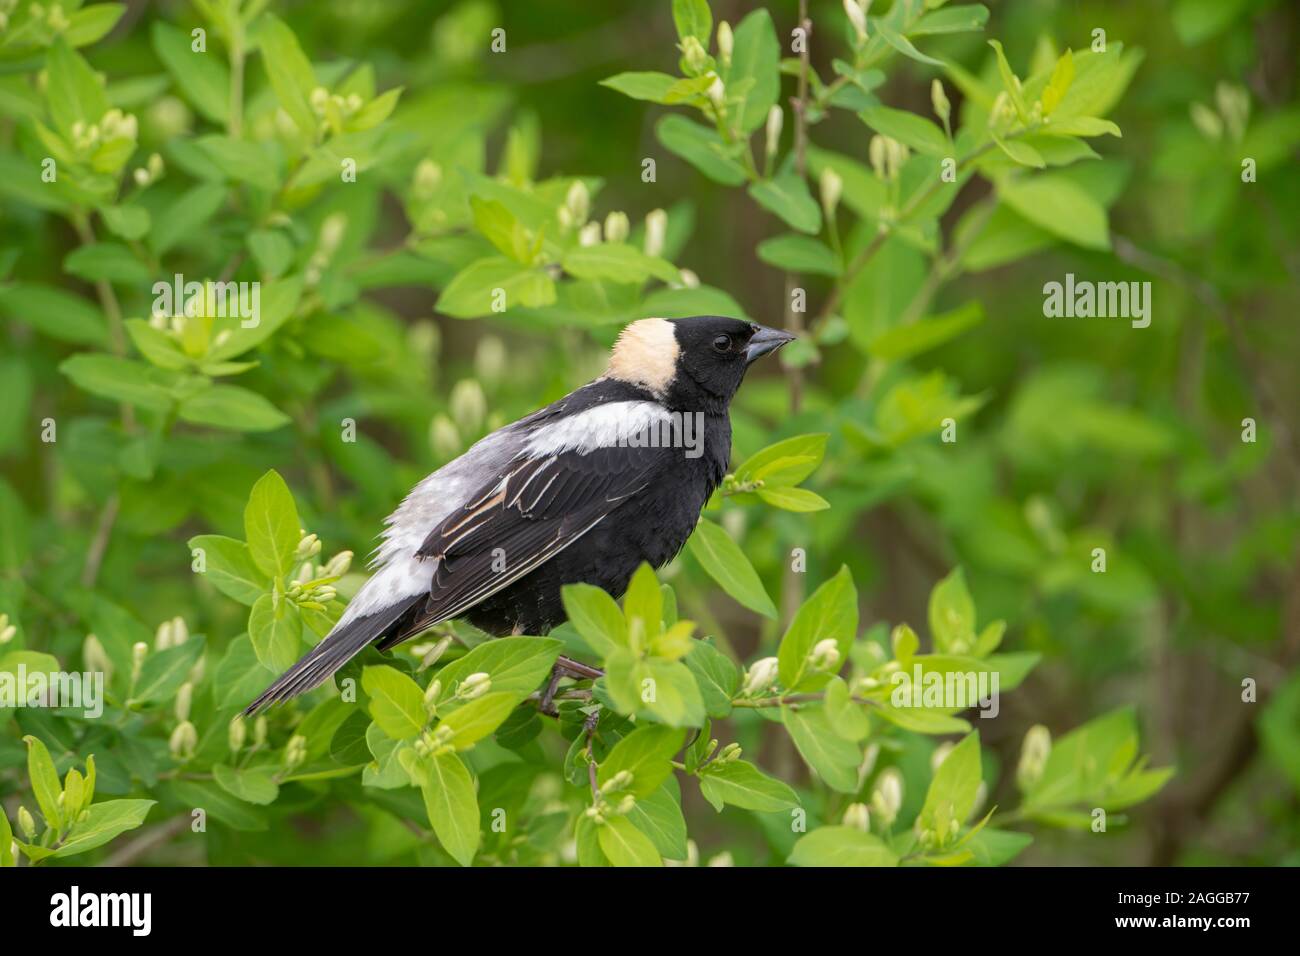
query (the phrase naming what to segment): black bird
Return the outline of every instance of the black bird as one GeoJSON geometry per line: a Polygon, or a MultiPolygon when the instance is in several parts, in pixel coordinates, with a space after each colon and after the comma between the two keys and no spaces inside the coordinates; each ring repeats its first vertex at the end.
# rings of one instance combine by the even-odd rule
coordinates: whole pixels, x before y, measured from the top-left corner
{"type": "Polygon", "coordinates": [[[790,333],[727,317],[703,316],[670,321],[656,318],[635,321],[620,333],[604,375],[552,404],[489,435],[419,483],[389,518],[374,560],[375,573],[357,593],[330,634],[272,684],[244,712],[250,713],[318,686],[370,643],[385,650],[439,623],[460,616],[493,635],[544,634],[566,619],[560,593],[563,584],[582,582],[599,586],[618,599],[642,561],[661,568],[679,552],[696,525],[702,507],[725,476],[732,441],[728,407],[750,363],[794,339],[790,333]]]}

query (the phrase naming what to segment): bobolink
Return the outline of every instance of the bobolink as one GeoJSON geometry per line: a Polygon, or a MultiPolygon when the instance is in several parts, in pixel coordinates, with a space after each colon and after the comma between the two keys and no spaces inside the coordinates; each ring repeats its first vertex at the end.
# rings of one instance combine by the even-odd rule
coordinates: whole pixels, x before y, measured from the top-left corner
{"type": "Polygon", "coordinates": [[[566,619],[560,592],[564,584],[581,582],[599,586],[618,599],[642,561],[661,568],[679,552],[696,525],[702,508],[725,475],[732,441],[728,407],[750,363],[794,339],[789,333],[730,318],[705,316],[677,320],[645,319],[632,323],[619,335],[604,375],[548,406],[494,432],[419,483],[389,518],[374,560],[375,573],[357,593],[332,631],[247,707],[246,714],[318,686],[370,643],[385,650],[440,622],[461,616],[490,634],[544,634],[566,619]]]}

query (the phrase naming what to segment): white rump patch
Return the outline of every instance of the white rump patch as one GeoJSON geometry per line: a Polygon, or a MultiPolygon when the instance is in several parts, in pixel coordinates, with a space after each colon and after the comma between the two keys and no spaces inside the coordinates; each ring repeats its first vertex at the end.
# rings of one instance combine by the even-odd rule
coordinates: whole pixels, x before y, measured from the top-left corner
{"type": "Polygon", "coordinates": [[[594,449],[629,444],[631,438],[652,426],[668,422],[672,418],[668,410],[656,403],[645,401],[623,401],[603,404],[569,416],[539,429],[525,442],[523,454],[531,458],[549,457],[571,451],[586,454],[594,449]]]}
{"type": "Polygon", "coordinates": [[[674,377],[680,349],[676,339],[674,322],[661,318],[648,318],[631,323],[623,330],[615,344],[604,376],[644,387],[660,398],[665,394],[674,377]]]}

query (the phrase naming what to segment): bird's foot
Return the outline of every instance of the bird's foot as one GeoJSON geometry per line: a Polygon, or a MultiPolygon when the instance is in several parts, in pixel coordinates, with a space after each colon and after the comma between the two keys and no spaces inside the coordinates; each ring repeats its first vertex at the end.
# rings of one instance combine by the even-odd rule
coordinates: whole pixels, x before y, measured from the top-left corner
{"type": "Polygon", "coordinates": [[[587,679],[594,680],[604,675],[602,670],[561,655],[556,660],[546,687],[539,702],[539,710],[545,715],[554,717],[559,715],[554,703],[560,681],[566,677],[577,679],[587,679]]]}

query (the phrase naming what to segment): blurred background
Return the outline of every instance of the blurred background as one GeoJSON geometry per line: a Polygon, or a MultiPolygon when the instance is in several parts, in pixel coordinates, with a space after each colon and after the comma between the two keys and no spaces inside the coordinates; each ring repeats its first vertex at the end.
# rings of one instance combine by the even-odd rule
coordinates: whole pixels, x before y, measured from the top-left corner
{"type": "MultiPolygon", "coordinates": [[[[784,435],[830,432],[828,460],[808,483],[833,506],[815,515],[753,514],[744,548],[773,595],[798,598],[800,583],[785,571],[791,545],[807,547],[810,583],[848,563],[863,599],[863,622],[923,622],[929,589],[954,566],[963,566],[983,620],[1008,620],[1007,649],[1041,652],[1044,661],[980,731],[1008,778],[1028,725],[1064,731],[1116,706],[1134,706],[1153,765],[1176,765],[1173,781],[1105,836],[1043,830],[1017,864],[1300,864],[1300,380],[1300,206],[1299,6],[1263,0],[1140,2],[993,1],[985,31],[930,38],[924,49],[984,78],[997,76],[987,38],[998,37],[1022,76],[1067,47],[1086,49],[1097,28],[1142,59],[1111,114],[1124,136],[1090,141],[1100,154],[1093,186],[1110,211],[1111,249],[1087,250],[1029,226],[981,248],[937,295],[935,313],[978,300],[986,319],[963,335],[911,361],[914,374],[937,372],[980,401],[952,446],[924,440],[881,449],[853,428],[875,415],[880,395],[857,390],[869,358],[843,341],[804,355],[802,407],[791,409],[789,376],[772,367],[747,383],[736,408],[736,460],[784,435]],[[1151,281],[1152,324],[1136,330],[1125,320],[1045,318],[1042,286],[1069,273],[1099,281],[1151,281]],[[1107,548],[1107,573],[1089,571],[1093,548],[1107,548]],[[1241,157],[1256,159],[1257,181],[1241,182],[1241,157]],[[1255,441],[1243,441],[1244,418],[1256,422],[1255,441]]],[[[333,548],[366,553],[378,521],[419,477],[488,431],[597,375],[617,324],[451,319],[434,310],[447,268],[384,259],[417,224],[418,208],[383,190],[415,175],[419,149],[380,169],[379,183],[335,191],[301,213],[309,232],[340,210],[348,216],[343,248],[367,250],[351,277],[361,294],[334,311],[353,323],[346,335],[306,334],[299,349],[274,352],[248,377],[293,419],[294,428],[254,435],[180,435],[185,454],[149,480],[127,481],[97,585],[146,623],[185,613],[192,629],[226,635],[242,629],[242,609],[214,595],[196,595],[181,543],[192,533],[236,530],[248,486],[272,464],[288,476],[306,524],[333,548]],[[480,385],[485,414],[466,406],[465,380],[480,385]],[[358,420],[360,441],[340,443],[337,421],[358,420]]],[[[315,62],[360,61],[373,65],[377,89],[406,88],[393,121],[433,155],[485,157],[489,170],[512,148],[533,159],[538,178],[575,174],[601,181],[594,214],[623,209],[636,225],[654,208],[669,212],[668,254],[758,322],[786,323],[786,274],[758,258],[758,243],[787,230],[740,190],[718,186],[659,144],[654,125],[670,109],[632,100],[597,84],[618,71],[677,69],[670,4],[637,0],[433,3],[334,1],[273,4],[315,62]],[[507,51],[493,54],[483,37],[504,25],[507,51]],[[657,159],[656,182],[641,181],[642,158],[657,159]]],[[[81,586],[105,467],[103,403],[71,392],[55,370],[67,348],[33,338],[7,316],[0,357],[0,453],[5,485],[10,599],[26,580],[24,627],[71,651],[85,635],[85,617],[41,610],[81,586]],[[49,413],[67,423],[52,463],[29,424],[49,413]]],[[[86,291],[57,270],[76,235],[11,195],[0,201],[0,226],[13,273],[86,291]]],[[[189,4],[132,2],[111,34],[84,53],[109,77],[163,74],[148,29],[159,19],[188,30],[195,18],[189,4]]],[[[766,651],[780,632],[716,591],[685,556],[670,578],[685,606],[744,661],[766,651]]],[[[167,146],[203,122],[174,90],[142,88],[135,103],[143,144],[179,166],[167,146]]],[[[691,832],[705,857],[726,847],[740,863],[764,860],[763,834],[687,795],[691,832]]],[[[379,839],[304,815],[285,842],[317,863],[340,862],[379,839]]],[[[895,57],[875,95],[883,103],[929,116],[932,66],[895,57]]],[[[841,4],[811,2],[813,68],[828,78],[845,44],[841,4]]],[[[815,142],[865,163],[870,132],[850,111],[836,111],[815,128],[815,142]]],[[[805,773],[788,741],[753,728],[755,760],[786,780],[805,773]]],[[[973,181],[942,219],[945,235],[990,188],[973,181]]],[[[766,2],[784,45],[797,19],[795,2],[766,2]]],[[[756,4],[713,0],[714,17],[736,23],[756,4]]],[[[811,312],[822,306],[830,280],[805,275],[811,312]]],[[[238,244],[243,224],[218,217],[218,243],[238,244]]],[[[845,309],[872,307],[878,276],[845,309]]],[[[128,315],[148,314],[144,295],[123,304],[128,315]]],[[[233,846],[210,859],[241,862],[246,851],[233,846]]]]}

